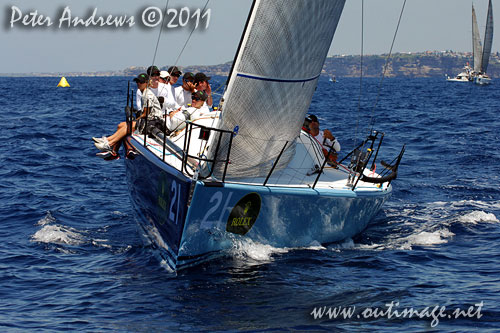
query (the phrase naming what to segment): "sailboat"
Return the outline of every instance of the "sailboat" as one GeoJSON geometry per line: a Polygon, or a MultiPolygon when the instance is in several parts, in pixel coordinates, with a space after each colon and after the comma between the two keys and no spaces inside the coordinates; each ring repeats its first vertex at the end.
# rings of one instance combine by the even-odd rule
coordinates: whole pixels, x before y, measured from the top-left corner
{"type": "Polygon", "coordinates": [[[491,79],[486,73],[489,62],[493,38],[493,19],[492,2],[489,0],[484,40],[484,45],[481,45],[480,35],[474,6],[472,4],[472,33],[473,55],[473,68],[469,68],[468,64],[464,67],[464,71],[456,76],[455,78],[447,78],[447,81],[458,82],[468,82],[472,81],[477,84],[483,85],[491,83],[491,79]]]}
{"type": "Polygon", "coordinates": [[[474,7],[472,7],[473,34],[472,32],[473,40],[474,68],[473,76],[475,84],[489,84],[491,80],[486,73],[488,65],[492,46],[493,34],[493,21],[492,2],[489,0],[486,26],[484,40],[484,44],[482,47],[481,44],[480,37],[474,7]]]}
{"type": "Polygon", "coordinates": [[[392,182],[396,177],[404,149],[389,163],[381,161],[380,173],[374,172],[384,133],[371,130],[357,148],[335,163],[326,158],[322,146],[307,130],[302,127],[346,0],[298,0],[292,1],[254,0],[218,110],[186,122],[185,129],[171,133],[146,125],[144,131],[131,133],[126,138],[139,154],[136,158],[126,160],[127,177],[131,198],[137,212],[140,231],[157,256],[173,270],[179,270],[218,257],[227,255],[236,244],[250,242],[278,247],[297,248],[342,241],[363,231],[392,193],[392,182]]]}

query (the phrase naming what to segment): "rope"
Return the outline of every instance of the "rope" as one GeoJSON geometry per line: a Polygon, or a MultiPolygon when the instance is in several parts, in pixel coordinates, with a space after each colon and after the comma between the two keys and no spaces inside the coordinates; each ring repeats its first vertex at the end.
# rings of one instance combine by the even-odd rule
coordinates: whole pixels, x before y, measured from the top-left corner
{"type": "Polygon", "coordinates": [[[382,74],[381,80],[379,84],[377,96],[374,104],[372,109],[370,123],[371,127],[370,134],[372,130],[373,132],[373,127],[375,122],[374,117],[374,111],[378,102],[380,95],[382,86],[386,73],[389,61],[391,57],[393,48],[395,41],[399,28],[402,17],[406,3],[406,0],[404,0],[402,8],[400,14],[397,26],[393,38],[389,53],[386,59],[386,61],[384,67],[383,76],[382,74]]]}

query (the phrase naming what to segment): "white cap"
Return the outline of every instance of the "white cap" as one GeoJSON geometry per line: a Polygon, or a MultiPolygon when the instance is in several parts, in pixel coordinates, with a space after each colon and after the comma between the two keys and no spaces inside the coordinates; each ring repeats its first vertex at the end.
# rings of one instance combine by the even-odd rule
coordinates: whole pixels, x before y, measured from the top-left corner
{"type": "Polygon", "coordinates": [[[170,77],[170,73],[169,75],[168,71],[160,71],[160,77],[164,79],[166,79],[170,77]]]}

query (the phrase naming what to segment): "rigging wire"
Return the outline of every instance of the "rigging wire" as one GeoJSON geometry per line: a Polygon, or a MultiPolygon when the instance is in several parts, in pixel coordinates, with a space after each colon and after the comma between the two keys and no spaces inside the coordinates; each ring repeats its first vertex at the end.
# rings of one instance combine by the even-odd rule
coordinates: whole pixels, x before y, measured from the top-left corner
{"type": "MultiPolygon", "coordinates": [[[[162,19],[161,25],[156,44],[153,58],[152,63],[152,67],[155,63],[157,54],[160,41],[161,37],[163,31],[164,21],[167,16],[169,0],[167,0],[166,3],[162,19]]],[[[183,47],[179,53],[173,65],[173,66],[177,66],[177,64],[189,41],[193,33],[197,26],[193,26],[193,28],[190,33],[183,47]]],[[[210,0],[207,0],[204,7],[203,6],[202,12],[204,12],[209,4],[210,0]]]]}
{"type": "Polygon", "coordinates": [[[382,76],[378,87],[378,91],[375,102],[371,111],[370,126],[371,126],[370,133],[373,131],[373,127],[375,122],[374,113],[377,104],[379,99],[383,83],[386,73],[389,61],[391,57],[393,48],[395,41],[399,28],[406,3],[406,0],[404,0],[402,8],[400,14],[397,26],[394,34],[389,53],[386,59],[382,76]]]}
{"type": "Polygon", "coordinates": [[[353,138],[353,151],[356,146],[356,142],[358,135],[358,131],[360,118],[361,106],[362,89],[363,73],[363,66],[364,44],[364,0],[361,0],[361,38],[360,61],[360,81],[358,103],[358,108],[357,113],[355,130],[355,134],[353,138]]]}
{"type": "MultiPolygon", "coordinates": [[[[174,65],[175,67],[186,47],[196,27],[197,26],[194,26],[189,35],[183,47],[174,63],[174,65]]],[[[210,0],[207,0],[205,5],[201,12],[204,12],[206,9],[210,0]]]]}
{"type": "MultiPolygon", "coordinates": [[[[166,15],[167,15],[169,0],[166,0],[166,4],[165,7],[160,26],[160,28],[154,52],[152,61],[151,66],[154,66],[157,54],[160,41],[166,15]]],[[[151,80],[148,80],[147,89],[149,89],[151,85],[151,80]]],[[[152,73],[149,72],[145,73],[149,76],[151,76],[152,73]]]]}
{"type": "Polygon", "coordinates": [[[163,29],[164,23],[164,21],[167,15],[168,9],[169,0],[166,0],[166,3],[162,19],[158,36],[157,40],[153,57],[151,66],[153,66],[155,63],[156,58],[160,41],[163,29]]]}

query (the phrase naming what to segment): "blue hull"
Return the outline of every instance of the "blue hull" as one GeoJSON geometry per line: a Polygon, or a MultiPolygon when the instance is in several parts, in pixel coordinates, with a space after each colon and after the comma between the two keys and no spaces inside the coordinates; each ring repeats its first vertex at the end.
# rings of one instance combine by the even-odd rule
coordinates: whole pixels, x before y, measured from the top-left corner
{"type": "Polygon", "coordinates": [[[195,264],[221,254],[224,250],[231,249],[236,241],[249,240],[277,247],[300,247],[318,243],[325,244],[342,240],[360,233],[379,210],[391,192],[391,188],[385,191],[362,191],[274,187],[226,183],[222,185],[206,184],[200,181],[193,184],[191,180],[159,159],[141,145],[132,142],[141,154],[135,159],[126,161],[128,181],[133,202],[138,213],[140,225],[151,242],[156,246],[161,257],[174,270],[195,264]]]}
{"type": "Polygon", "coordinates": [[[159,158],[140,145],[136,145],[140,150],[140,155],[134,160],[126,160],[127,180],[132,201],[139,218],[139,224],[153,245],[161,248],[160,256],[174,269],[178,253],[187,210],[186,204],[191,184],[191,180],[175,169],[162,162],[159,158]]]}

